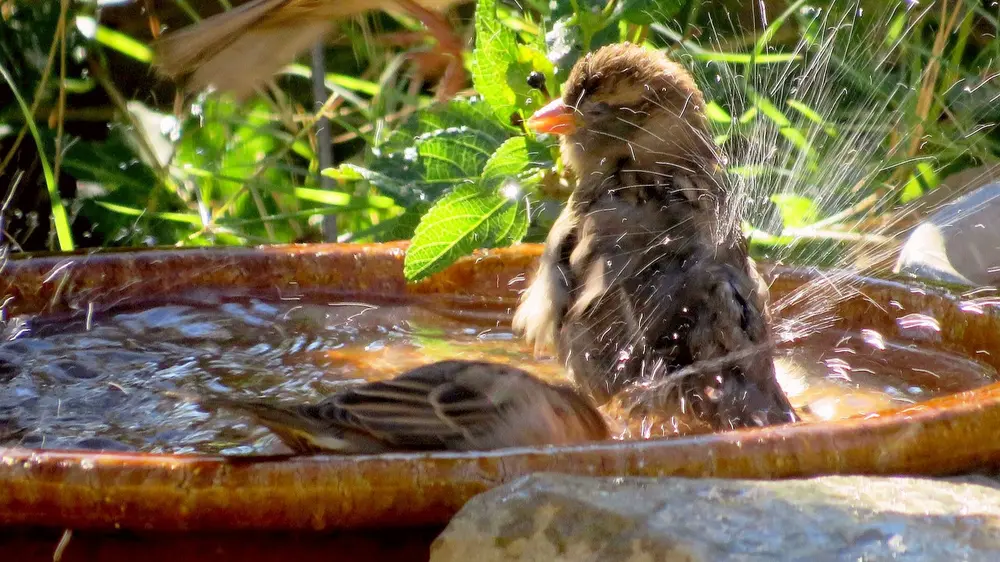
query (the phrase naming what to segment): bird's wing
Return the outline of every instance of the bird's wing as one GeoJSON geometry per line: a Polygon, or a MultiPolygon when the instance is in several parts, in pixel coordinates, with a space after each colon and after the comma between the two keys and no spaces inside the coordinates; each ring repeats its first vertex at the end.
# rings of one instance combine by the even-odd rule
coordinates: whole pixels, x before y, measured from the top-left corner
{"type": "Polygon", "coordinates": [[[393,379],[365,384],[344,391],[309,409],[311,415],[339,430],[362,434],[391,448],[412,449],[471,448],[485,436],[509,422],[510,412],[526,394],[533,381],[524,372],[507,366],[471,361],[446,361],[420,367],[393,379]]]}

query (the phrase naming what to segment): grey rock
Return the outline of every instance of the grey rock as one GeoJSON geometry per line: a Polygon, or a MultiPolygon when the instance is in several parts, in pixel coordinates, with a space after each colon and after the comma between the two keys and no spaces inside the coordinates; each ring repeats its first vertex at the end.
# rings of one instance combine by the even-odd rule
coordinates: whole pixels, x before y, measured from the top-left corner
{"type": "Polygon", "coordinates": [[[985,185],[942,206],[915,228],[904,245],[894,270],[897,273],[943,282],[974,286],[1000,284],[1000,182],[985,185]]]}
{"type": "Polygon", "coordinates": [[[952,481],[910,478],[836,477],[780,481],[661,478],[595,478],[542,474],[529,476],[477,496],[456,515],[431,548],[431,562],[541,561],[545,562],[870,561],[1000,560],[1000,488],[988,480],[952,481]]]}

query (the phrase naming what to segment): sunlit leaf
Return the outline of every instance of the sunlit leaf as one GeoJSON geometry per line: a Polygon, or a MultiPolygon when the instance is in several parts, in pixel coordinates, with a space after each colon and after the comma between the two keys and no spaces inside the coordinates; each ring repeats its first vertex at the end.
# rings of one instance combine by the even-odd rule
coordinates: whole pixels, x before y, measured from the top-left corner
{"type": "Polygon", "coordinates": [[[732,124],[732,118],[730,114],[715,101],[711,101],[706,104],[705,111],[706,115],[711,121],[723,124],[732,124]]]}
{"type": "MultiPolygon", "coordinates": [[[[523,175],[530,170],[550,168],[554,165],[550,147],[522,136],[518,136],[507,140],[504,144],[500,146],[484,167],[480,182],[483,187],[490,189],[498,188],[505,182],[512,181],[517,188],[525,187],[523,175]]],[[[535,173],[534,181],[540,176],[535,173]]]]}
{"type": "MultiPolygon", "coordinates": [[[[324,81],[329,85],[335,85],[356,92],[372,96],[378,95],[380,88],[378,84],[374,82],[356,77],[337,73],[328,73],[324,75],[324,81]]],[[[309,67],[301,64],[291,64],[284,68],[281,72],[283,74],[305,78],[311,78],[312,73],[309,67]]]]}
{"type": "Polygon", "coordinates": [[[298,187],[293,190],[294,195],[300,199],[332,206],[362,208],[385,209],[392,208],[395,204],[394,200],[388,197],[378,196],[359,196],[337,191],[298,187]]]}
{"type": "Polygon", "coordinates": [[[402,127],[393,132],[372,151],[368,162],[364,166],[350,165],[345,167],[364,178],[387,195],[408,206],[424,203],[429,204],[444,192],[458,184],[477,181],[487,161],[513,132],[497,122],[489,105],[482,101],[455,101],[417,114],[402,127]]]}
{"type": "Polygon", "coordinates": [[[484,189],[478,185],[463,185],[442,197],[422,218],[415,232],[405,259],[404,274],[409,281],[416,281],[442,270],[460,257],[466,255],[479,248],[490,248],[509,245],[520,241],[527,231],[528,221],[526,202],[524,198],[511,198],[502,193],[484,189]]]}
{"type": "Polygon", "coordinates": [[[831,137],[837,137],[838,133],[836,127],[832,124],[828,123],[820,114],[799,100],[789,99],[786,104],[797,111],[809,120],[823,127],[824,131],[831,137]]]}
{"type": "Polygon", "coordinates": [[[57,180],[46,156],[47,150],[31,111],[16,85],[13,78],[4,66],[0,63],[0,74],[11,90],[38,148],[39,160],[41,164],[50,201],[50,207],[60,249],[64,251],[70,251],[75,248],[67,214],[59,192],[57,180]]]}
{"type": "Polygon", "coordinates": [[[140,62],[151,62],[153,57],[152,50],[149,46],[121,32],[99,24],[92,16],[76,16],[74,21],[77,29],[83,36],[140,62]]]}
{"type": "Polygon", "coordinates": [[[703,61],[720,62],[736,64],[752,64],[756,65],[777,64],[784,64],[801,60],[803,56],[792,53],[782,53],[762,54],[755,56],[750,54],[704,51],[692,55],[696,60],[703,61]]]}
{"type": "Polygon", "coordinates": [[[198,214],[190,213],[158,212],[149,212],[145,209],[126,206],[99,200],[94,203],[99,206],[119,214],[135,217],[139,217],[152,218],[188,224],[194,226],[201,226],[202,222],[201,218],[198,214]]]}
{"type": "Polygon", "coordinates": [[[916,170],[910,176],[900,196],[901,203],[907,203],[920,197],[935,188],[940,184],[940,178],[931,162],[921,162],[916,165],[916,170]]]}
{"type": "Polygon", "coordinates": [[[817,221],[819,217],[819,206],[810,198],[799,195],[787,193],[779,193],[771,196],[771,199],[778,208],[781,215],[783,224],[785,228],[797,228],[809,225],[817,221]]]}
{"type": "Polygon", "coordinates": [[[496,0],[481,0],[477,5],[475,18],[476,46],[473,52],[472,71],[473,82],[476,90],[492,107],[499,119],[507,120],[516,108],[517,96],[508,81],[510,70],[518,64],[518,48],[514,31],[503,25],[497,17],[496,8],[496,0]]]}

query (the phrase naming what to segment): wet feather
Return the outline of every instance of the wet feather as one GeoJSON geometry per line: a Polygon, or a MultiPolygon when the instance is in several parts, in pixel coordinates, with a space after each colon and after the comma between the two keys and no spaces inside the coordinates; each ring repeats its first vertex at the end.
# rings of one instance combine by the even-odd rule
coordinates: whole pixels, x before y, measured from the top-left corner
{"type": "Polygon", "coordinates": [[[608,46],[583,58],[572,70],[563,91],[562,105],[576,122],[561,139],[563,159],[579,179],[567,205],[549,233],[539,267],[515,314],[514,325],[539,352],[553,345],[574,380],[601,405],[622,392],[644,396],[637,403],[667,411],[687,411],[717,429],[777,423],[798,419],[775,378],[772,338],[768,321],[766,288],[749,255],[724,171],[725,160],[712,140],[704,110],[704,97],[687,71],[661,53],[627,44],[608,46]]]}
{"type": "Polygon", "coordinates": [[[608,424],[587,398],[569,387],[548,384],[517,368],[493,363],[455,360],[435,363],[414,369],[390,380],[367,383],[336,393],[317,403],[281,405],[263,401],[236,399],[214,393],[190,397],[208,410],[227,409],[247,413],[270,429],[287,445],[298,453],[334,452],[348,454],[427,450],[480,450],[533,445],[562,445],[609,438],[608,424]]]}

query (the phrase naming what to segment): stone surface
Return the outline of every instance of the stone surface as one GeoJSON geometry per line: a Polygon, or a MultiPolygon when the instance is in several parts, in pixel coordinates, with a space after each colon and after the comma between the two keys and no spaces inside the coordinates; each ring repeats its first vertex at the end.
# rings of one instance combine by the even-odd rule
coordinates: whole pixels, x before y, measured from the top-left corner
{"type": "Polygon", "coordinates": [[[916,227],[904,245],[894,270],[898,273],[949,283],[969,285],[1000,285],[1000,182],[985,185],[941,207],[916,227]]]}
{"type": "Polygon", "coordinates": [[[499,561],[589,562],[732,561],[879,561],[1000,560],[1000,488],[987,479],[956,481],[907,478],[833,477],[785,481],[760,481],[668,478],[593,478],[542,474],[526,477],[471,499],[435,542],[430,553],[432,562],[499,561]]]}

